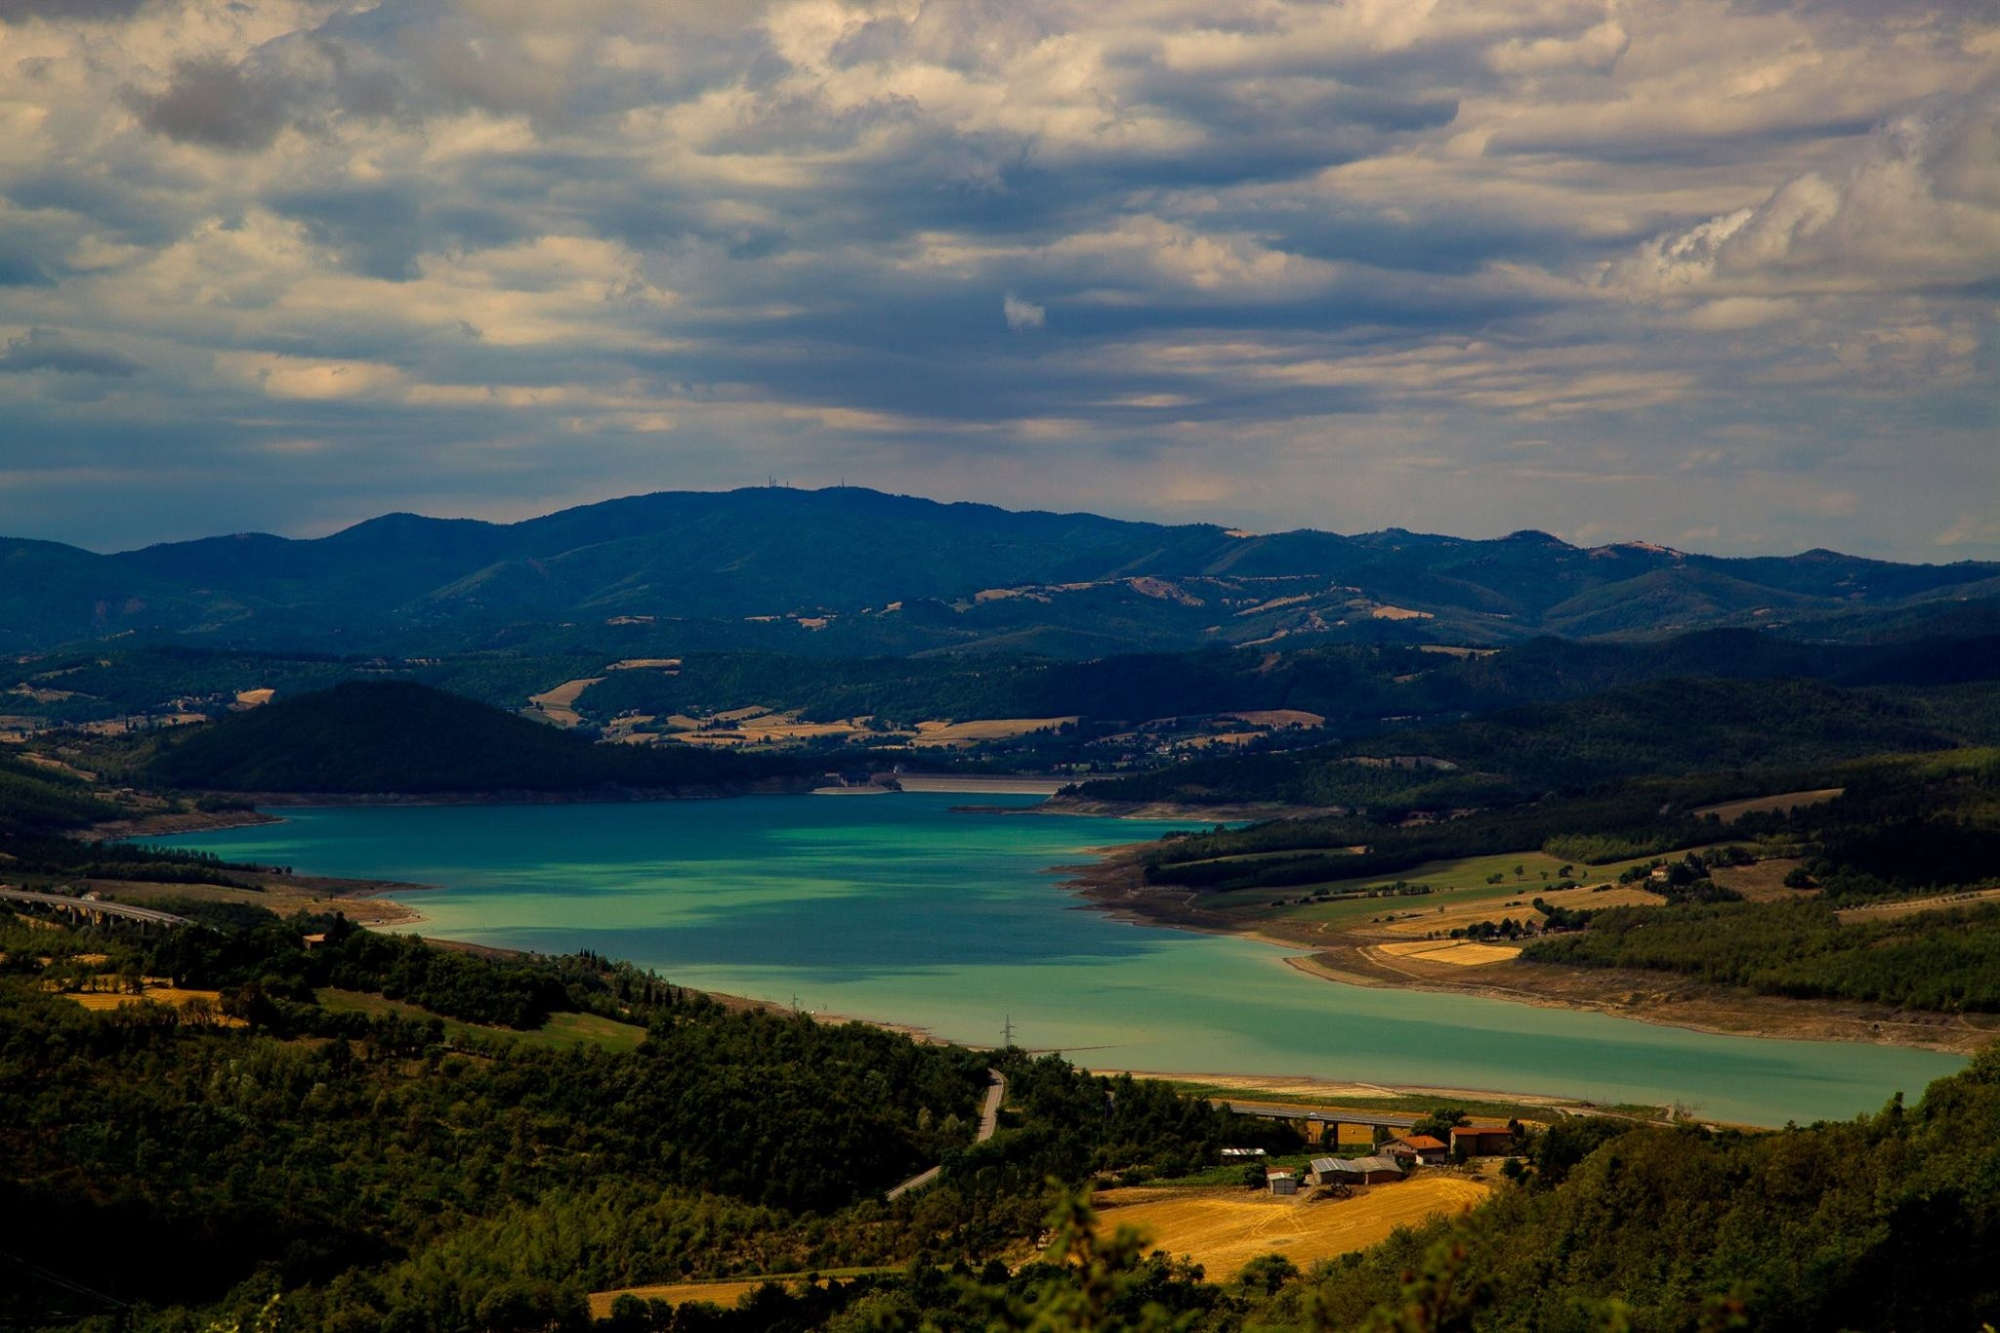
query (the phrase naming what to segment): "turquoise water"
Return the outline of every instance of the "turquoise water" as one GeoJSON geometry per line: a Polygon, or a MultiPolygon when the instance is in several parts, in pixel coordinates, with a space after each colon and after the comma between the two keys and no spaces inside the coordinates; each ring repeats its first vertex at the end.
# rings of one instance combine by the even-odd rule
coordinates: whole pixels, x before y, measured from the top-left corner
{"type": "Polygon", "coordinates": [[[1031,798],[907,794],[590,805],[322,808],[290,812],[287,822],[168,840],[230,857],[291,865],[303,873],[416,881],[445,887],[403,897],[425,916],[422,933],[549,953],[585,948],[658,969],[676,982],[834,1013],[918,1025],[949,1039],[994,1044],[1010,1018],[1020,1045],[1061,1050],[1087,1066],[1162,1071],[1296,1075],[1397,1084],[1564,1094],[1608,1102],[1686,1105],[1705,1117],[1771,1125],[1871,1112],[1898,1089],[1914,1098],[1929,1081],[1962,1066],[1958,1057],[1884,1047],[1723,1037],[1586,1013],[1447,995],[1343,986],[1298,973],[1268,944],[1111,921],[1059,890],[1048,868],[1087,860],[1088,848],[1154,837],[1176,825],[1107,819],[952,813],[954,804],[1033,805],[1031,798]]]}

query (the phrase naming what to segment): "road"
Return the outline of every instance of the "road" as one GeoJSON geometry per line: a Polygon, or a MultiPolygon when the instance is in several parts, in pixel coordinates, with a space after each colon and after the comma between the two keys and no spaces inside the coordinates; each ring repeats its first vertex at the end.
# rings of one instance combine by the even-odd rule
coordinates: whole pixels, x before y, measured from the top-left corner
{"type": "Polygon", "coordinates": [[[151,925],[180,926],[193,924],[189,919],[159,910],[92,899],[6,888],[0,888],[0,900],[50,907],[90,917],[113,916],[151,925]]]}
{"type": "MultiPolygon", "coordinates": [[[[986,1142],[996,1131],[999,1111],[1007,1089],[1006,1078],[996,1069],[988,1068],[989,1082],[982,1108],[980,1121],[974,1143],[986,1142]]],[[[940,1165],[929,1168],[886,1191],[886,1198],[892,1201],[909,1192],[927,1187],[939,1177],[942,1169],[940,1165]]]]}

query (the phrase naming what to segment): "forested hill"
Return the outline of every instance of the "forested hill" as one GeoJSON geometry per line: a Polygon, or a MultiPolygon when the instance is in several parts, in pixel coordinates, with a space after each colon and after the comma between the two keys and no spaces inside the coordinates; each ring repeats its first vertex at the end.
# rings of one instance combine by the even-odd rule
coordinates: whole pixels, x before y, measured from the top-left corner
{"type": "Polygon", "coordinates": [[[612,788],[724,791],[747,789],[752,783],[803,779],[800,763],[777,756],[744,756],[680,747],[657,749],[606,745],[412,682],[348,682],[266,705],[197,729],[165,735],[146,767],[147,780],[165,787],[199,790],[288,793],[589,792],[612,788]]]}
{"type": "Polygon", "coordinates": [[[1254,535],[1207,524],[1175,526],[927,501],[850,487],[808,491],[771,487],[725,492],[663,493],[604,502],[509,525],[389,514],[315,541],[246,533],[104,556],[56,544],[0,541],[0,609],[0,647],[22,650],[139,629],[211,643],[317,645],[349,651],[422,638],[430,649],[487,642],[509,627],[675,618],[706,646],[893,653],[965,645],[1071,656],[1308,636],[1390,641],[1507,642],[1541,630],[1572,636],[1655,632],[1723,624],[1773,625],[2000,595],[2000,564],[1902,565],[1817,551],[1786,558],[1723,559],[1634,543],[1580,549],[1541,532],[1480,541],[1391,530],[1355,536],[1309,531],[1254,535]]]}
{"type": "MultiPolygon", "coordinates": [[[[1281,753],[1251,753],[1198,761],[1083,785],[1084,797],[1109,801],[1259,802],[1443,810],[1534,798],[1547,790],[1580,790],[1614,778],[1736,770],[1780,770],[1885,752],[1934,750],[1996,741],[1994,709],[1939,692],[1850,690],[1804,680],[1665,679],[1560,702],[1528,705],[1445,725],[1384,733],[1364,740],[1281,753]]],[[[1992,686],[1969,686],[1991,700],[1992,686]]]]}
{"type": "Polygon", "coordinates": [[[204,925],[169,937],[54,928],[0,911],[0,1328],[172,1333],[215,1328],[433,1333],[750,1333],[827,1328],[1211,1333],[1509,1329],[1976,1329],[1999,1316],[2000,1056],[1993,1052],[1872,1117],[1763,1134],[1645,1126],[1612,1115],[1564,1118],[1526,1137],[1484,1206],[1396,1231],[1383,1245],[1304,1272],[1273,1255],[1209,1273],[1109,1233],[1067,1191],[1110,1175],[1179,1177],[1219,1164],[1223,1146],[1297,1147],[1284,1127],[1241,1119],[1154,1082],[1090,1077],[1055,1057],[941,1047],[864,1027],[724,1008],[649,974],[589,957],[490,959],[357,932],[342,920],[177,903],[204,925]],[[733,1310],[628,1300],[593,1322],[585,1292],[698,1278],[812,1272],[839,1276],[820,1284],[776,1281],[733,1310]],[[122,973],[172,976],[217,995],[207,1007],[88,1010],[51,987],[122,973]],[[975,1148],[968,1143],[989,1066],[1009,1080],[998,1134],[975,1148]],[[603,1046],[518,1039],[549,1013],[588,1017],[603,1046]],[[932,1191],[883,1202],[881,1190],[925,1162],[945,1168],[932,1191]]]}

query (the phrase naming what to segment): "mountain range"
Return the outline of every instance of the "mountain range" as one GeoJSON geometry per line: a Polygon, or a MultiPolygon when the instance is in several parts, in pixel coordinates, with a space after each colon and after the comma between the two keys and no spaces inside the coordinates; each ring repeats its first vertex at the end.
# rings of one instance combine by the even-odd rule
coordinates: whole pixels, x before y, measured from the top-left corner
{"type": "Polygon", "coordinates": [[[991,650],[1080,658],[1127,650],[1348,640],[1503,644],[1543,633],[1575,638],[1663,635],[1722,625],[1823,630],[1828,637],[1866,638],[1875,622],[1921,627],[1939,617],[1991,622],[2000,603],[2000,564],[1904,565],[1815,550],[1791,557],[1719,558],[1637,542],[1582,548],[1532,530],[1489,541],[1392,530],[1349,536],[1307,529],[1259,536],[1208,524],[1168,525],[933,501],[846,487],[812,491],[770,486],[725,492],[664,492],[583,506],[510,525],[392,513],[315,540],[242,533],[103,555],[56,543],[0,538],[0,649],[22,652],[130,633],[200,644],[314,646],[345,652],[449,651],[609,629],[638,646],[664,640],[677,650],[755,648],[821,655],[991,650]]]}

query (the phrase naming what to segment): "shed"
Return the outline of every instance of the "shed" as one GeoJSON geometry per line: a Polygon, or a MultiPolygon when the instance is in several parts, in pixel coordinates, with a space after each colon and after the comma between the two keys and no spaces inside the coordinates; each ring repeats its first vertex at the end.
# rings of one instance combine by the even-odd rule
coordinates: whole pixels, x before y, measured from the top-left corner
{"type": "Polygon", "coordinates": [[[1454,1126],[1450,1132],[1450,1148],[1454,1155],[1462,1151],[1465,1156],[1481,1156],[1502,1155],[1512,1152],[1516,1146],[1514,1133],[1505,1126],[1480,1125],[1454,1126]]]}
{"type": "Polygon", "coordinates": [[[1267,1169],[1266,1179],[1271,1193],[1275,1195],[1296,1195],[1299,1183],[1297,1177],[1291,1170],[1282,1168],[1267,1169]]]}
{"type": "Polygon", "coordinates": [[[1404,1174],[1401,1165],[1392,1158],[1384,1156],[1368,1156],[1353,1158],[1324,1157],[1313,1159],[1311,1166],[1314,1183],[1378,1184],[1402,1180],[1404,1174]]]}

